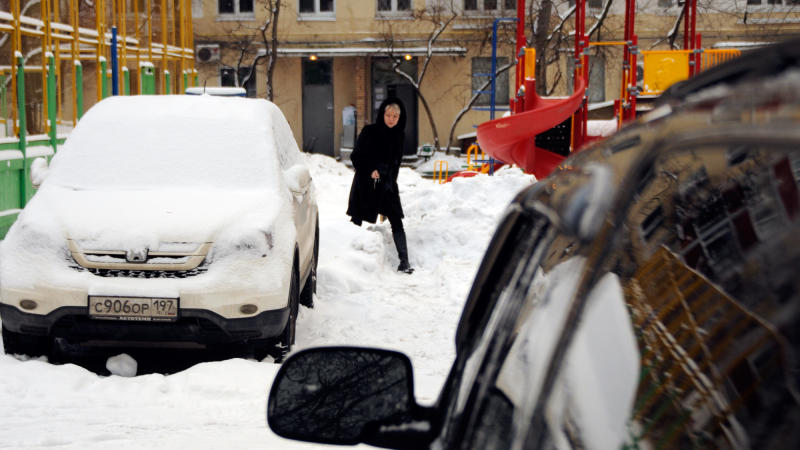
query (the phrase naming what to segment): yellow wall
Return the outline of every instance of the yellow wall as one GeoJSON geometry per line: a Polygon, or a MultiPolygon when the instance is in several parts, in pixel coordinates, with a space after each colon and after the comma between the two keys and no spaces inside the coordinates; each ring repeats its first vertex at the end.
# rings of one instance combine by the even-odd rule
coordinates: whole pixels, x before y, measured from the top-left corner
{"type": "MultiPolygon", "coordinates": [[[[298,58],[279,58],[275,70],[274,90],[275,94],[274,101],[284,114],[293,130],[298,145],[302,148],[302,80],[301,60],[298,58]]],[[[265,75],[260,80],[259,92],[265,89],[266,80],[265,75]]]]}
{"type": "MultiPolygon", "coordinates": [[[[427,20],[387,20],[376,16],[376,0],[337,0],[334,20],[309,20],[297,17],[298,0],[285,0],[280,15],[278,36],[281,48],[324,48],[379,47],[384,45],[384,36],[392,35],[398,47],[423,47],[433,25],[427,20]]],[[[441,145],[445,145],[452,121],[471,96],[471,57],[490,55],[489,33],[491,21],[459,18],[440,37],[436,46],[459,46],[468,49],[465,55],[434,56],[422,84],[422,92],[432,110],[441,145]]],[[[739,16],[732,14],[699,14],[697,28],[703,35],[703,44],[707,47],[718,41],[745,40],[777,40],[788,34],[800,32],[800,23],[787,22],[770,25],[745,24],[739,16]]],[[[263,3],[256,3],[254,20],[232,21],[217,17],[217,0],[203,0],[203,16],[194,20],[195,43],[223,43],[235,36],[252,36],[254,47],[264,47],[256,30],[264,21],[263,3]]],[[[281,57],[275,71],[275,100],[289,120],[301,146],[302,128],[302,99],[301,58],[297,56],[281,57]]],[[[369,82],[363,88],[354,84],[356,61],[370,56],[335,56],[333,70],[335,135],[334,146],[338,146],[341,130],[341,109],[356,101],[357,89],[367,89],[367,103],[371,105],[371,91],[369,82]]],[[[636,32],[641,50],[666,48],[664,40],[681,9],[671,8],[658,14],[638,12],[636,19],[636,32]]],[[[605,58],[605,99],[610,100],[620,97],[622,48],[618,47],[603,47],[605,58]]],[[[624,19],[620,11],[612,11],[603,28],[602,40],[622,40],[624,19]]],[[[570,90],[571,67],[568,63],[572,55],[567,51],[561,56],[559,65],[561,78],[551,95],[567,95],[570,90]]],[[[467,113],[458,124],[454,136],[474,132],[473,126],[489,119],[489,112],[473,111],[467,113]]],[[[419,144],[433,143],[433,133],[421,101],[418,105],[419,144]]],[[[220,63],[198,64],[201,81],[205,77],[217,84],[220,63]]],[[[259,96],[264,96],[265,70],[262,66],[257,77],[259,96]]],[[[514,68],[509,73],[509,97],[514,98],[514,68]]],[[[223,52],[222,63],[233,65],[234,52],[223,52]]],[[[428,4],[429,0],[412,0],[413,9],[419,9],[428,4]]],[[[514,51],[510,43],[497,54],[510,57],[514,51]]],[[[556,78],[556,71],[552,66],[548,73],[551,86],[556,78]]],[[[359,111],[359,117],[371,117],[372,111],[359,111]]],[[[593,24],[591,14],[587,14],[587,28],[593,24]]],[[[574,25],[571,18],[564,28],[568,30],[574,25]]],[[[416,55],[420,68],[424,58],[416,55]]],[[[513,33],[513,26],[508,26],[505,33],[513,33]]],[[[800,13],[785,13],[793,17],[800,17],[800,13]]],[[[563,47],[570,49],[572,44],[566,42],[563,47]]],[[[756,12],[750,17],[761,17],[756,12]]],[[[372,65],[367,63],[367,73],[372,65]]],[[[682,30],[678,42],[682,41],[682,30]]]]}

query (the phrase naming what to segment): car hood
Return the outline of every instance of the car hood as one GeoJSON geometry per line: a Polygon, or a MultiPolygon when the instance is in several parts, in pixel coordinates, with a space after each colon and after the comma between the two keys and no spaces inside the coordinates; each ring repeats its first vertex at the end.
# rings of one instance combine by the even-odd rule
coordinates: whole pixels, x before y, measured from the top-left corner
{"type": "Polygon", "coordinates": [[[155,248],[164,242],[211,242],[222,229],[233,224],[240,227],[243,222],[251,223],[256,227],[269,226],[280,208],[282,196],[275,191],[265,189],[251,190],[187,189],[157,190],[113,190],[109,191],[87,190],[76,190],[55,186],[48,186],[38,192],[25,211],[24,220],[49,222],[62,230],[66,238],[86,243],[94,248],[112,249],[142,247],[155,248]]]}

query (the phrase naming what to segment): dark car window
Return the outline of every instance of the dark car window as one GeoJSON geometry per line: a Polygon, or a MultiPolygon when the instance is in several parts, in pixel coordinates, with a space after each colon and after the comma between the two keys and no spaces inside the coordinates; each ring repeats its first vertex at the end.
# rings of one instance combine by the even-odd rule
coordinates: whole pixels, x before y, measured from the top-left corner
{"type": "MultiPolygon", "coordinates": [[[[466,308],[461,324],[464,340],[440,399],[441,407],[449,419],[444,425],[441,435],[443,442],[460,442],[466,431],[474,428],[473,422],[511,414],[506,408],[508,403],[499,392],[494,391],[492,407],[497,413],[481,418],[470,416],[475,409],[472,404],[484,397],[486,386],[475,382],[486,369],[488,354],[495,352],[508,342],[508,336],[513,330],[515,318],[523,307],[522,297],[529,286],[529,282],[553,237],[554,226],[547,216],[533,210],[523,210],[518,207],[511,210],[501,226],[487,255],[493,255],[490,261],[484,261],[478,276],[484,280],[471,296],[473,304],[471,308],[466,308]]],[[[485,423],[488,428],[496,428],[493,424],[485,423]]]]}
{"type": "Polygon", "coordinates": [[[630,444],[640,448],[742,447],[757,448],[799,448],[800,402],[797,392],[798,368],[796,350],[800,341],[800,236],[799,147],[776,144],[732,142],[724,144],[690,147],[659,159],[639,189],[625,220],[625,241],[616,266],[621,276],[640,351],[641,376],[630,420],[630,444]]]}
{"type": "MultiPolygon", "coordinates": [[[[568,313],[570,304],[585,268],[586,259],[580,254],[565,254],[563,250],[570,247],[577,250],[577,245],[563,246],[555,252],[551,252],[549,262],[553,265],[548,269],[544,268],[544,260],[537,266],[525,272],[519,281],[519,285],[525,287],[515,292],[516,300],[520,305],[506,325],[509,330],[502,345],[496,345],[485,359],[475,392],[476,398],[473,408],[472,421],[468,427],[465,441],[470,443],[469,448],[511,448],[511,443],[527,434],[527,425],[519,420],[528,417],[535,404],[537,395],[535,391],[548,367],[548,358],[559,336],[559,327],[568,313]],[[557,263],[552,263],[555,254],[566,255],[557,263]]],[[[556,246],[559,236],[550,245],[551,250],[556,246]]]]}

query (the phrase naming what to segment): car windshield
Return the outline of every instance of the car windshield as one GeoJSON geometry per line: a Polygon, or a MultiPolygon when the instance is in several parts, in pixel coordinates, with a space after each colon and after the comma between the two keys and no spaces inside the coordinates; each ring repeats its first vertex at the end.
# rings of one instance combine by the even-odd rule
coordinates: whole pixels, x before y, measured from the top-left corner
{"type": "Polygon", "coordinates": [[[163,187],[186,188],[205,187],[227,189],[258,188],[275,186],[278,179],[276,151],[271,125],[273,112],[265,101],[204,96],[135,96],[109,98],[95,105],[81,120],[52,162],[48,182],[75,189],[151,189],[163,187]]]}

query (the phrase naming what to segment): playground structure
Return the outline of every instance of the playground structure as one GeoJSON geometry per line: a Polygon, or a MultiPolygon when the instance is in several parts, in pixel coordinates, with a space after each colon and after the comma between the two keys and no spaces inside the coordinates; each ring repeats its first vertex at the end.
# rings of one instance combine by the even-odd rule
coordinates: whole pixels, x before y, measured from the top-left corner
{"type": "Polygon", "coordinates": [[[28,174],[32,160],[38,157],[50,158],[65,139],[58,132],[59,127],[70,129],[93,104],[110,95],[149,94],[167,94],[185,91],[186,86],[197,84],[197,72],[194,67],[191,2],[187,0],[99,0],[91,3],[67,0],[68,8],[62,8],[65,2],[49,0],[10,0],[0,5],[0,61],[7,61],[0,68],[0,117],[5,137],[0,138],[0,240],[33,194],[28,174]],[[173,73],[181,74],[180,79],[171,77],[173,73]]]}
{"type": "Polygon", "coordinates": [[[510,101],[511,115],[497,119],[492,115],[490,120],[479,125],[477,131],[478,143],[492,159],[515,164],[538,178],[546,177],[566,156],[541,147],[537,144],[536,136],[566,122],[570,125],[567,153],[577,151],[590,142],[600,137],[588,135],[588,98],[586,91],[589,81],[589,49],[593,46],[617,45],[623,47],[622,70],[620,96],[615,102],[615,116],[618,128],[636,117],[637,97],[644,95],[653,96],[661,93],[671,85],[715,65],[738,56],[739,50],[705,50],[701,48],[701,35],[696,32],[696,20],[697,0],[689,0],[684,3],[684,48],[680,50],[656,51],[639,51],[637,37],[634,31],[635,17],[635,0],[625,0],[624,32],[623,41],[601,42],[590,42],[586,30],[586,0],[576,0],[575,21],[575,63],[572,94],[565,98],[538,97],[535,87],[535,51],[525,47],[524,25],[525,21],[524,0],[517,0],[516,75],[515,98],[510,101]],[[637,57],[640,53],[643,57],[643,84],[641,92],[637,80],[637,57]]]}

